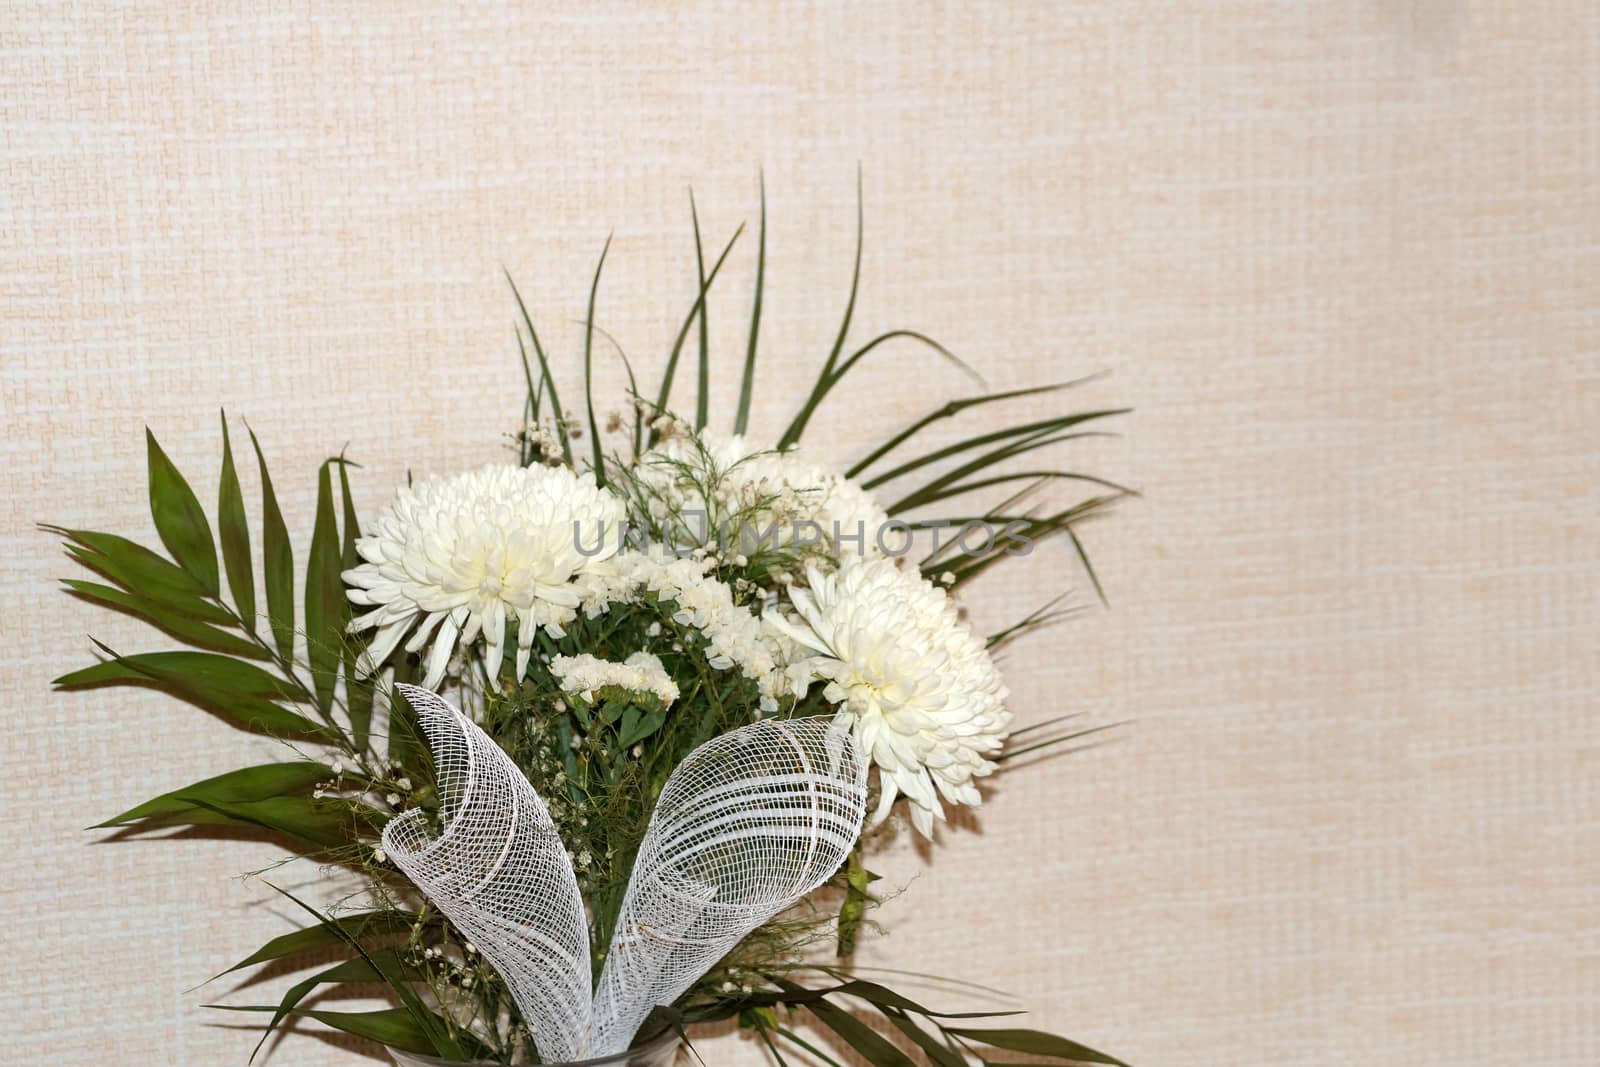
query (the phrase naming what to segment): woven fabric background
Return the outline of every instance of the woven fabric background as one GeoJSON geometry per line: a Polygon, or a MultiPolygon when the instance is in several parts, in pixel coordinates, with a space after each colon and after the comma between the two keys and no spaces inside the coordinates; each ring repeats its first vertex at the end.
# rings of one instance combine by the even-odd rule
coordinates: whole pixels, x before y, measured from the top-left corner
{"type": "MultiPolygon", "coordinates": [[[[572,384],[593,259],[614,231],[599,318],[652,377],[693,294],[689,186],[714,244],[754,217],[763,169],[772,217],[758,422],[775,428],[831,343],[849,276],[857,163],[864,173],[868,241],[857,336],[898,325],[934,333],[1002,388],[1109,370],[1079,398],[1137,407],[1124,435],[1076,456],[1146,495],[1085,532],[1113,603],[1016,650],[1006,663],[1021,723],[1069,710],[1132,723],[1110,745],[1004,777],[973,829],[945,832],[931,859],[903,847],[887,865],[897,896],[865,959],[1015,990],[1042,1024],[1146,1065],[1395,1063],[1590,1065],[1600,1060],[1600,719],[1600,360],[1600,9],[1585,1],[1385,0],[975,5],[493,4],[159,5],[22,0],[0,17],[0,399],[3,409],[3,864],[5,1061],[71,1065],[244,1063],[252,1038],[200,1007],[232,986],[185,992],[294,920],[263,886],[234,877],[273,862],[273,848],[234,839],[102,844],[81,828],[154,793],[236,765],[250,749],[219,723],[150,693],[50,694],[48,679],[89,661],[89,632],[125,650],[160,648],[160,638],[56,591],[72,569],[37,520],[153,537],[144,501],[142,423],[212,498],[221,407],[249,420],[269,454],[292,529],[309,531],[316,464],[348,443],[369,515],[402,477],[501,457],[520,392],[503,265],[521,280],[572,384]]],[[[969,385],[913,349],[888,349],[830,404],[813,444],[838,459],[969,385]]],[[[974,620],[996,628],[1081,580],[1066,551],[1045,549],[972,596],[974,620]]],[[[747,234],[712,302],[718,402],[731,411],[753,262],[747,234]]],[[[272,1063],[364,1063],[347,1045],[294,1038],[272,1063]]],[[[713,1064],[756,1063],[751,1043],[726,1034],[701,1049],[713,1064]]]]}

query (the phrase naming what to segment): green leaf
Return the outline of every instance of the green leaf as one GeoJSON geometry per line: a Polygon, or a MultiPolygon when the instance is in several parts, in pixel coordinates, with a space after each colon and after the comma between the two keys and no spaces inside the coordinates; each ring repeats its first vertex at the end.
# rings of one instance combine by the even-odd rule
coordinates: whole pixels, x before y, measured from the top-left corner
{"type": "Polygon", "coordinates": [[[199,651],[174,651],[121,656],[57,678],[53,684],[65,688],[124,683],[131,678],[147,680],[155,675],[184,677],[203,688],[225,694],[296,701],[305,699],[303,691],[281,678],[252,664],[228,656],[199,651]]]}
{"type": "Polygon", "coordinates": [[[1073,426],[1128,413],[1128,409],[1107,409],[1095,411],[1074,413],[1007,427],[974,436],[936,450],[862,482],[862,488],[871,489],[916,470],[960,453],[1000,442],[1009,442],[960,469],[955,478],[964,477],[1011,456],[1040,447],[1040,442],[1054,443],[1050,435],[1073,426]]]}
{"type": "MultiPolygon", "coordinates": [[[[684,320],[677,334],[664,370],[655,407],[658,412],[666,412],[669,408],[670,396],[677,366],[690,328],[695,323],[712,284],[745,227],[741,224],[735,231],[706,275],[694,305],[684,320]]],[[[654,443],[657,435],[653,428],[649,436],[649,443],[654,443]]]]}
{"type": "Polygon", "coordinates": [[[413,661],[405,657],[397,657],[394,661],[393,685],[387,687],[384,696],[386,707],[387,758],[391,763],[399,765],[406,771],[424,778],[428,763],[428,748],[423,742],[419,724],[414,711],[400,693],[398,687],[400,683],[415,682],[417,677],[413,661]]]}
{"type": "Polygon", "coordinates": [[[806,402],[777,443],[777,450],[786,449],[799,441],[808,421],[821,398],[826,392],[848,334],[859,289],[864,235],[864,203],[861,171],[858,166],[856,247],[850,292],[836,340],[806,402]]]}
{"type": "MultiPolygon", "coordinates": [[[[995,466],[1018,455],[1068,441],[1108,435],[1094,430],[1051,434],[1036,434],[981,455],[928,482],[925,486],[888,506],[885,510],[892,516],[974,488],[984,488],[983,483],[961,483],[960,479],[995,466]]],[[[1088,482],[1112,489],[1120,496],[1136,496],[1135,491],[1097,477],[1061,471],[1042,475],[1038,472],[1028,472],[1023,480],[1030,480],[1030,485],[1009,499],[1015,501],[1027,496],[1035,487],[1043,485],[1054,479],[1088,482]]]]}
{"type": "Polygon", "coordinates": [[[207,594],[215,597],[220,591],[216,552],[209,523],[192,489],[158,444],[156,438],[147,428],[147,447],[150,504],[153,519],[162,541],[179,565],[198,581],[207,594]]]}
{"type": "MultiPolygon", "coordinates": [[[[524,429],[538,423],[542,396],[543,384],[542,380],[535,384],[528,359],[527,347],[522,340],[521,330],[517,329],[515,333],[526,386],[526,396],[523,409],[524,415],[523,421],[524,429]]],[[[519,433],[519,464],[525,467],[532,465],[537,458],[534,451],[533,439],[527,432],[519,433]]]]}
{"type": "Polygon", "coordinates": [[[541,369],[541,384],[548,387],[552,411],[567,465],[571,466],[573,461],[569,437],[566,431],[564,415],[559,399],[554,377],[551,372],[547,357],[538,338],[531,316],[511,275],[506,271],[506,276],[526,327],[541,369]]]}
{"type": "Polygon", "coordinates": [[[376,834],[387,817],[375,809],[368,809],[344,799],[321,800],[310,797],[278,796],[252,801],[213,801],[190,795],[189,800],[197,807],[213,811],[234,821],[258,826],[288,835],[319,849],[335,849],[376,834]]]}
{"type": "Polygon", "coordinates": [[[62,583],[72,594],[113,609],[127,612],[189,645],[249,658],[267,658],[267,653],[259,646],[236,635],[195,620],[163,605],[131,593],[96,583],[65,578],[62,583]]]}
{"type": "Polygon", "coordinates": [[[1026,1029],[971,1029],[949,1028],[947,1032],[987,1046],[1078,1063],[1106,1064],[1115,1067],[1129,1067],[1124,1062],[1068,1039],[1041,1031],[1026,1029]]]}
{"type": "Polygon", "coordinates": [[[814,1045],[787,1028],[779,1026],[776,1032],[829,1067],[844,1067],[841,1063],[822,1049],[814,1045]]]}
{"type": "MultiPolygon", "coordinates": [[[[880,345],[899,338],[908,338],[922,343],[966,373],[981,385],[983,381],[976,371],[938,342],[917,331],[898,329],[879,335],[854,352],[834,371],[819,378],[805,404],[784,440],[791,444],[796,443],[808,422],[822,402],[857,363],[880,345]]],[[[780,443],[780,448],[788,446],[780,443]]]]}
{"type": "Polygon", "coordinates": [[[270,624],[281,661],[286,664],[292,663],[294,654],[295,608],[293,553],[288,531],[275,495],[265,459],[253,430],[248,431],[258,460],[263,502],[263,555],[265,596],[270,624]]]}
{"type": "Polygon", "coordinates": [[[326,717],[331,708],[344,644],[343,637],[346,599],[340,575],[341,547],[337,530],[330,477],[331,460],[323,463],[320,469],[315,523],[309,552],[305,585],[305,612],[307,655],[317,705],[326,717]]]}
{"type": "MultiPolygon", "coordinates": [[[[359,677],[358,661],[364,642],[347,636],[343,643],[347,710],[357,751],[364,751],[369,747],[371,722],[375,698],[375,684],[372,679],[359,677]]],[[[341,462],[339,466],[342,509],[342,540],[341,571],[347,571],[359,565],[361,560],[355,544],[360,535],[359,521],[348,479],[348,462],[341,462]]],[[[352,613],[350,600],[346,595],[343,599],[341,630],[346,629],[352,613]]]]}
{"type": "MultiPolygon", "coordinates": [[[[343,1012],[295,1007],[289,1014],[310,1018],[332,1028],[394,1048],[426,1055],[435,1055],[438,1051],[428,1033],[409,1011],[403,1008],[394,1008],[365,1011],[343,1012]]],[[[278,1007],[271,1005],[252,1006],[219,1005],[206,1005],[216,1010],[277,1013],[278,1007]]]]}
{"type": "Polygon", "coordinates": [[[97,829],[115,827],[153,816],[174,814],[194,807],[196,798],[222,803],[260,800],[270,797],[303,792],[335,776],[330,768],[318,763],[297,761],[273,763],[234,770],[158,796],[93,827],[97,829]]]}
{"type": "Polygon", "coordinates": [[[276,937],[222,973],[227,974],[262,963],[287,958],[370,937],[382,936],[411,930],[419,918],[415,915],[405,912],[386,910],[365,912],[326,919],[317,925],[303,928],[276,937]]]}
{"type": "Polygon", "coordinates": [[[307,739],[325,743],[337,743],[341,740],[335,732],[267,699],[218,688],[180,668],[174,668],[166,657],[178,654],[168,653],[122,656],[107,646],[96,643],[111,661],[59,678],[56,683],[64,688],[109,684],[141,684],[167,692],[218,716],[237,728],[287,739],[307,739]]]}
{"type": "Polygon", "coordinates": [[[624,716],[620,734],[619,744],[624,750],[650,736],[665,724],[666,714],[663,709],[645,712],[634,706],[630,706],[624,716]]]}
{"type": "Polygon", "coordinates": [[[866,468],[932,423],[951,418],[970,408],[1022,397],[1068,389],[1093,380],[1093,375],[1083,378],[1033,387],[1022,388],[998,393],[990,393],[951,401],[916,420],[889,438],[861,460],[846,471],[846,476],[853,479],[858,477],[866,468]]]}
{"type": "Polygon", "coordinates": [[[753,385],[757,356],[757,344],[763,299],[766,243],[767,214],[764,179],[763,174],[760,191],[760,220],[757,268],[746,356],[734,430],[735,434],[744,434],[747,428],[750,409],[753,397],[753,385]]]}
{"type": "Polygon", "coordinates": [[[609,235],[596,266],[589,296],[588,311],[585,326],[584,367],[585,398],[593,458],[592,462],[594,477],[599,485],[604,486],[606,482],[602,440],[594,409],[592,391],[592,345],[595,328],[594,321],[598,290],[606,257],[611,241],[609,235]]]}
{"type": "Polygon", "coordinates": [[[281,998],[278,1007],[252,1054],[252,1060],[284,1018],[292,1012],[302,1000],[322,984],[368,983],[384,981],[385,975],[379,961],[399,974],[415,973],[401,961],[392,949],[375,950],[370,956],[344,961],[307,978],[288,988],[281,998]]]}
{"type": "Polygon", "coordinates": [[[915,1063],[899,1048],[848,1012],[823,999],[807,1003],[806,1008],[824,1025],[831,1029],[875,1067],[918,1067],[915,1063]]]}
{"type": "Polygon", "coordinates": [[[708,418],[709,388],[708,300],[705,295],[706,287],[705,264],[701,233],[694,196],[691,188],[689,194],[695,243],[697,274],[702,293],[699,303],[698,328],[698,346],[699,350],[695,430],[704,430],[708,418]]]}
{"type": "Polygon", "coordinates": [[[343,936],[343,931],[327,917],[289,892],[268,882],[269,886],[324,923],[332,927],[379,975],[389,986],[402,1003],[401,1009],[412,1021],[425,1037],[432,1050],[457,1059],[467,1058],[469,1051],[463,1044],[474,1040],[467,1034],[456,1035],[454,1031],[428,1009],[410,988],[410,980],[387,969],[353,937],[343,936]]]}
{"type": "Polygon", "coordinates": [[[221,419],[224,449],[219,488],[218,527],[224,566],[231,594],[245,628],[253,631],[255,619],[255,596],[252,559],[247,519],[231,448],[225,413],[221,419]]]}
{"type": "Polygon", "coordinates": [[[47,525],[42,528],[68,539],[67,551],[76,561],[141,597],[198,620],[232,626],[236,620],[224,608],[205,599],[207,594],[198,581],[179,567],[147,548],[117,535],[47,525]]]}
{"type": "Polygon", "coordinates": [[[937,1067],[969,1067],[965,1058],[938,1038],[923,1029],[903,1011],[880,1006],[880,1012],[898,1029],[922,1049],[937,1067]]]}

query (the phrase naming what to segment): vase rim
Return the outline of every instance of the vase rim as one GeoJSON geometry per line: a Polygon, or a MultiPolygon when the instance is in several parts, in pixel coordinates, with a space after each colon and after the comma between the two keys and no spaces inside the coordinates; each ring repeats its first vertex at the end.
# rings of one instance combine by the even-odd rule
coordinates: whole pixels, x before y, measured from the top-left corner
{"type": "MultiPolygon", "coordinates": [[[[559,1064],[543,1064],[539,1067],[593,1067],[597,1065],[623,1063],[636,1054],[655,1053],[680,1040],[681,1036],[677,1028],[668,1025],[651,1038],[611,1055],[564,1062],[559,1064]]],[[[390,1052],[397,1052],[416,1062],[435,1067],[502,1067],[497,1061],[462,1061],[445,1059],[430,1055],[405,1050],[389,1048],[390,1052]]]]}

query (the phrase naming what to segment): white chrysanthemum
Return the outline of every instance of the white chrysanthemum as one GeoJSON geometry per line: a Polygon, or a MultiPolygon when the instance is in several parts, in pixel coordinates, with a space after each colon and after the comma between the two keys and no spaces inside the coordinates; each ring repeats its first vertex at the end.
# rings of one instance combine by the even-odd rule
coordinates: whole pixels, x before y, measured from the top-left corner
{"type": "Polygon", "coordinates": [[[408,633],[407,651],[419,651],[432,640],[423,687],[434,688],[442,678],[458,639],[464,646],[483,636],[486,668],[493,677],[500,669],[508,619],[517,621],[516,675],[524,675],[536,630],[540,627],[559,637],[581,606],[592,609],[606,584],[625,506],[587,474],[579,475],[568,469],[493,464],[474,471],[403,488],[356,547],[364,563],[343,573],[352,602],[374,608],[351,621],[352,633],[375,627],[367,665],[382,663],[408,633]]]}
{"type": "MultiPolygon", "coordinates": [[[[641,456],[634,472],[651,498],[651,512],[659,522],[698,512],[694,519],[686,519],[683,533],[713,537],[717,530],[696,528],[696,523],[727,521],[737,515],[747,526],[746,535],[753,541],[772,529],[783,546],[819,534],[801,524],[816,523],[822,537],[838,556],[883,554],[877,541],[889,518],[868,493],[843,475],[793,449],[782,452],[761,449],[744,437],[706,430],[696,439],[686,435],[674,435],[641,456]],[[703,489],[711,484],[714,500],[708,505],[703,489]]],[[[727,531],[731,547],[737,550],[738,528],[727,531]]]]}
{"type": "Polygon", "coordinates": [[[621,663],[604,660],[589,654],[552,657],[549,666],[564,692],[582,695],[585,700],[592,700],[595,691],[610,686],[638,693],[654,694],[664,706],[673,703],[679,696],[679,687],[666,671],[658,657],[646,651],[634,652],[621,663]]]}
{"type": "Polygon", "coordinates": [[[910,800],[912,820],[919,831],[931,837],[933,819],[943,817],[940,799],[976,806],[981,800],[972,778],[990,774],[995,766],[988,757],[1001,750],[1011,717],[1003,704],[1008,694],[983,644],[958,618],[946,594],[916,574],[896,567],[890,559],[846,561],[836,573],[826,574],[813,567],[808,572],[809,588],[793,587],[789,593],[800,620],[771,620],[817,654],[804,664],[827,683],[824,694],[852,726],[860,748],[880,770],[881,797],[873,822],[882,821],[899,793],[910,800]]]}

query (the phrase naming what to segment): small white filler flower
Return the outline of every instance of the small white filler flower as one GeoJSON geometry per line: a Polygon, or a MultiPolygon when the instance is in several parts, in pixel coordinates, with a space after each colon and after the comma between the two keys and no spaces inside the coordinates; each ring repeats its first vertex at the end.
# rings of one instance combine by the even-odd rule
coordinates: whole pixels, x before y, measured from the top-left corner
{"type": "Polygon", "coordinates": [[[550,660],[550,670],[558,680],[564,692],[583,695],[586,700],[593,700],[593,692],[609,685],[634,692],[653,694],[664,707],[678,699],[680,689],[656,656],[646,651],[632,653],[621,663],[604,660],[589,654],[572,656],[558,655],[550,660]]]}
{"type": "Polygon", "coordinates": [[[947,595],[912,571],[897,568],[893,560],[851,558],[831,575],[809,567],[807,587],[796,584],[788,590],[799,619],[783,619],[773,610],[767,621],[816,654],[802,665],[827,683],[823,695],[838,706],[841,718],[850,723],[861,750],[879,768],[881,795],[872,823],[881,822],[900,793],[907,797],[914,826],[930,837],[934,818],[944,818],[939,797],[952,803],[978,805],[981,799],[972,779],[992,773],[996,765],[988,758],[1001,750],[1012,717],[1003,704],[1008,694],[982,641],[960,622],[947,595]]]}
{"type": "Polygon", "coordinates": [[[352,602],[374,609],[351,620],[351,632],[377,628],[364,666],[369,672],[386,659],[408,633],[407,651],[419,651],[432,640],[422,686],[433,689],[441,681],[458,640],[465,646],[483,637],[485,666],[492,677],[500,670],[508,620],[517,622],[516,675],[523,677],[538,627],[559,637],[583,604],[592,602],[605,587],[625,505],[586,474],[578,475],[569,469],[492,464],[476,470],[403,488],[356,547],[364,563],[342,573],[352,602]]]}

